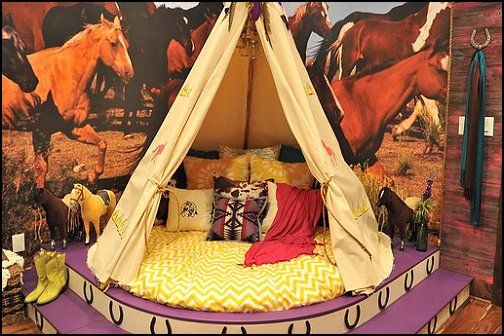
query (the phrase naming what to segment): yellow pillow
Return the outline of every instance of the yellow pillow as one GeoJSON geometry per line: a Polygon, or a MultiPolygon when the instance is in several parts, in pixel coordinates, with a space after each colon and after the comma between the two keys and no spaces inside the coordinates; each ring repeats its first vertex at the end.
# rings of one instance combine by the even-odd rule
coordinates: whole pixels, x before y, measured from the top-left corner
{"type": "Polygon", "coordinates": [[[187,189],[213,189],[214,185],[214,177],[222,176],[233,180],[248,181],[249,177],[249,168],[250,156],[245,155],[235,157],[219,159],[204,159],[187,156],[183,161],[187,179],[187,189]]]}
{"type": "Polygon", "coordinates": [[[255,155],[252,155],[250,161],[250,182],[256,182],[266,180],[272,178],[274,179],[275,183],[285,183],[298,188],[309,189],[313,186],[314,179],[306,163],[286,163],[278,161],[263,159],[255,155]]]}

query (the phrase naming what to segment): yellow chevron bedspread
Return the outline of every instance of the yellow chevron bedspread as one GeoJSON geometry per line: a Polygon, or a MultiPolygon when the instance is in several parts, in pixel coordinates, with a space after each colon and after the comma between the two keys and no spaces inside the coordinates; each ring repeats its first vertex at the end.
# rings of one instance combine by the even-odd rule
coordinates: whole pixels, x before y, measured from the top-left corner
{"type": "MultiPolygon", "coordinates": [[[[251,244],[236,242],[205,242],[206,232],[168,232],[165,227],[157,226],[152,230],[148,245],[149,253],[144,256],[139,275],[129,289],[132,294],[173,307],[206,311],[227,312],[261,312],[283,310],[312,304],[336,298],[345,291],[338,269],[325,259],[323,246],[317,246],[315,252],[320,255],[310,256],[304,255],[290,261],[247,268],[240,265],[251,244]]],[[[322,242],[322,232],[318,232],[316,238],[318,242],[322,242]]],[[[326,244],[331,240],[327,231],[326,244]]],[[[328,248],[331,259],[333,261],[332,250],[328,248]]]]}

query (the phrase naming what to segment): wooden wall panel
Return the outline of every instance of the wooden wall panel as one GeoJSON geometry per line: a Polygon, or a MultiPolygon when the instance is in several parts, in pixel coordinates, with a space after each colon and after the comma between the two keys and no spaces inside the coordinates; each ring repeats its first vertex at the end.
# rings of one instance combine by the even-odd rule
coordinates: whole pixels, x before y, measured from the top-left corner
{"type": "Polygon", "coordinates": [[[501,206],[500,195],[502,184],[502,33],[502,4],[498,2],[458,2],[454,4],[451,86],[450,87],[450,107],[447,118],[447,140],[443,210],[441,267],[471,275],[475,278],[471,289],[473,294],[490,300],[492,292],[498,228],[502,220],[499,216],[499,210],[501,206]],[[469,222],[470,203],[464,199],[462,189],[459,184],[462,135],[458,135],[458,126],[459,116],[465,115],[466,84],[470,60],[475,51],[469,43],[473,29],[478,29],[476,40],[481,43],[484,39],[484,28],[488,28],[491,35],[491,42],[485,50],[487,61],[487,105],[486,116],[494,116],[494,137],[485,137],[485,146],[482,207],[482,227],[472,227],[469,222]]]}
{"type": "MultiPolygon", "coordinates": [[[[498,219],[501,224],[499,226],[497,232],[497,242],[496,249],[497,251],[495,260],[494,275],[493,284],[494,284],[493,288],[492,303],[499,306],[502,306],[502,207],[500,207],[498,219]]],[[[500,202],[502,202],[502,196],[501,194],[500,202]]]]}

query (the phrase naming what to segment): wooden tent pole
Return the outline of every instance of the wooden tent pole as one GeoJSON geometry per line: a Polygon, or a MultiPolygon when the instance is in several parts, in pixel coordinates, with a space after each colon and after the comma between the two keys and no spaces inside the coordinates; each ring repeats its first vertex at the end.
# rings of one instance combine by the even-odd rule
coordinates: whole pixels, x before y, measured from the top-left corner
{"type": "Polygon", "coordinates": [[[249,53],[248,81],[247,86],[247,101],[245,121],[244,140],[243,149],[247,149],[249,144],[249,133],[251,113],[251,102],[253,79],[255,58],[255,50],[257,42],[255,38],[255,27],[253,29],[252,28],[250,43],[251,49],[249,53]]]}

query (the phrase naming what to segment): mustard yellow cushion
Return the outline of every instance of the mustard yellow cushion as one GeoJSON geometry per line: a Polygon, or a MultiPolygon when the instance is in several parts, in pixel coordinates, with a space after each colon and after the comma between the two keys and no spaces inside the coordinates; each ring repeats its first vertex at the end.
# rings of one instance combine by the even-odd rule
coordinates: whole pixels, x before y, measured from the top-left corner
{"type": "Polygon", "coordinates": [[[219,159],[215,160],[211,159],[206,159],[191,157],[187,156],[184,160],[184,166],[187,178],[187,189],[213,189],[214,177],[223,176],[235,180],[248,181],[249,177],[249,169],[250,155],[243,155],[235,157],[219,159]]]}
{"type": "Polygon", "coordinates": [[[298,188],[308,189],[312,187],[314,182],[314,178],[309,169],[307,163],[288,163],[272,160],[263,159],[253,154],[250,159],[250,182],[257,182],[273,178],[276,183],[285,183],[298,188]]]}

